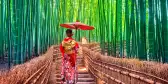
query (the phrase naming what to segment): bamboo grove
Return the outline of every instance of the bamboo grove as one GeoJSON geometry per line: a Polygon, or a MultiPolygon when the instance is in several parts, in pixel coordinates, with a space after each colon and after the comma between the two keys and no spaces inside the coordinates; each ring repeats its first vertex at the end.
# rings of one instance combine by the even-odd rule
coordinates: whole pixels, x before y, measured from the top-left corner
{"type": "Polygon", "coordinates": [[[168,62],[168,38],[167,17],[168,1],[166,0],[111,0],[113,1],[105,0],[98,0],[98,6],[99,16],[99,24],[98,28],[97,28],[100,33],[100,37],[101,41],[100,42],[102,45],[103,50],[107,49],[109,55],[122,57],[133,58],[137,58],[141,60],[155,61],[164,62],[168,62]]]}
{"type": "Polygon", "coordinates": [[[86,24],[94,26],[96,30],[90,31],[83,31],[79,30],[76,34],[75,39],[79,41],[82,37],[88,37],[89,41],[93,41],[100,42],[103,53],[107,48],[108,55],[115,56],[131,58],[137,58],[143,60],[155,61],[164,62],[168,62],[168,31],[167,18],[168,0],[0,0],[0,54],[0,58],[4,60],[7,56],[9,66],[17,64],[23,63],[28,60],[35,56],[42,54],[47,50],[47,48],[54,44],[59,44],[64,37],[65,37],[64,33],[65,29],[59,26],[59,24],[67,22],[73,22],[78,20],[86,24]]]}
{"type": "Polygon", "coordinates": [[[57,39],[58,30],[57,32],[58,22],[58,16],[57,11],[59,10],[56,4],[54,4],[58,1],[52,0],[1,0],[0,5],[1,9],[0,10],[0,27],[0,37],[1,35],[0,42],[0,55],[3,60],[6,56],[8,59],[8,66],[14,65],[18,64],[23,63],[28,60],[45,52],[50,45],[58,43],[56,37],[57,39]]]}

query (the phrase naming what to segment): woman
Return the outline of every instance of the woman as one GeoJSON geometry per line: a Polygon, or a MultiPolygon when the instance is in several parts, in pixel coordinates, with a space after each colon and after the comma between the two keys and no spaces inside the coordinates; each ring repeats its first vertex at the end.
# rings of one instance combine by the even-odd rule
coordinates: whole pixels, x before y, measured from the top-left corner
{"type": "Polygon", "coordinates": [[[73,34],[72,35],[72,31],[71,29],[67,29],[66,32],[67,37],[63,40],[60,46],[60,50],[62,54],[63,58],[62,56],[62,68],[61,72],[62,80],[64,83],[65,79],[70,80],[68,81],[70,84],[74,84],[75,83],[74,79],[75,81],[75,74],[76,70],[75,72],[76,65],[75,67],[76,60],[77,50],[79,47],[78,43],[72,38],[73,34]]]}

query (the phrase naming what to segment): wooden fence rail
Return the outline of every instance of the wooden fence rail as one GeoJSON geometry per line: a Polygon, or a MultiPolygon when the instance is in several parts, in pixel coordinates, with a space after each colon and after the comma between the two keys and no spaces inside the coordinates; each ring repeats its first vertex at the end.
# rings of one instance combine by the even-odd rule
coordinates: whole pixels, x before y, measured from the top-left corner
{"type": "Polygon", "coordinates": [[[145,73],[130,69],[117,65],[109,63],[106,62],[106,61],[94,59],[96,58],[93,58],[97,56],[94,56],[97,51],[98,50],[94,51],[93,51],[94,47],[92,47],[93,49],[89,49],[85,47],[84,49],[83,47],[83,53],[85,64],[88,68],[91,73],[97,78],[101,79],[102,80],[107,84],[168,84],[168,81],[158,77],[145,73]]]}
{"type": "Polygon", "coordinates": [[[18,65],[14,67],[9,71],[5,73],[0,76],[0,84],[47,84],[48,82],[49,77],[51,72],[51,68],[53,61],[52,63],[53,59],[53,47],[52,47],[50,48],[49,48],[47,52],[43,55],[35,58],[31,60],[30,61],[20,65],[18,65]]]}

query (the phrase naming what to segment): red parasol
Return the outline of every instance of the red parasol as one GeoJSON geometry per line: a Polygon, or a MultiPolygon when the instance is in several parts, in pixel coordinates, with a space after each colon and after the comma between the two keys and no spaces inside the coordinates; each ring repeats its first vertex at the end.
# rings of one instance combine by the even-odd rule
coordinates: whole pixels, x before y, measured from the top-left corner
{"type": "Polygon", "coordinates": [[[73,23],[67,23],[61,24],[59,25],[66,28],[75,29],[88,30],[93,30],[95,28],[93,26],[89,26],[78,21],[77,21],[73,23]]]}

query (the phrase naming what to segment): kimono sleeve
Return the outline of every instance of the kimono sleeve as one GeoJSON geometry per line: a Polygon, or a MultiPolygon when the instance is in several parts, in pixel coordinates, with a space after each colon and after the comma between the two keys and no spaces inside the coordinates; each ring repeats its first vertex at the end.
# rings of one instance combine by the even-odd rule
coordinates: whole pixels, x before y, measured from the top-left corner
{"type": "Polygon", "coordinates": [[[75,47],[78,48],[79,48],[79,45],[76,41],[75,47]]]}

